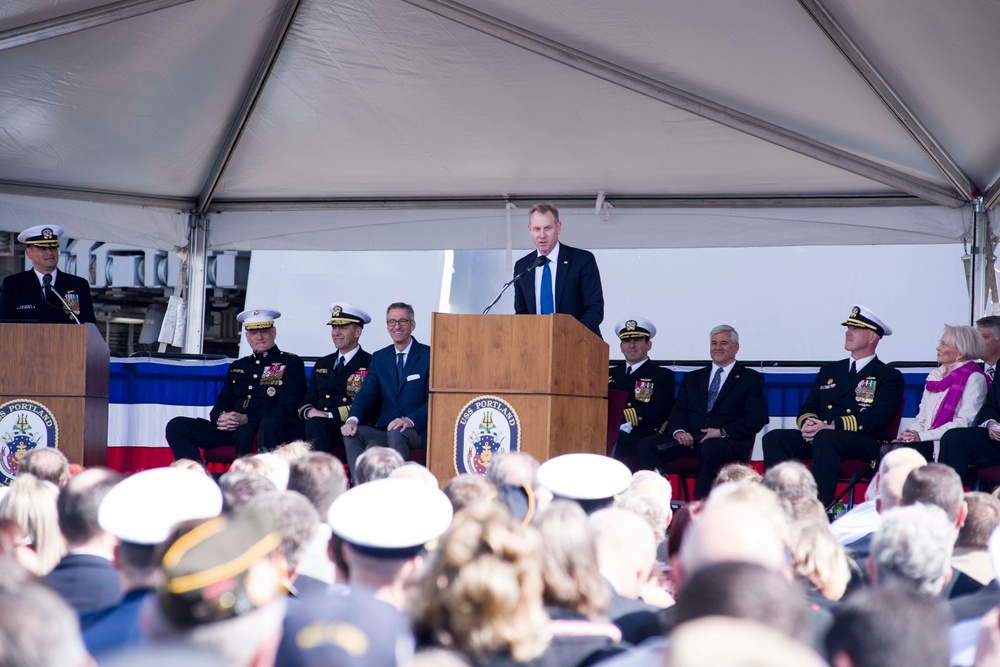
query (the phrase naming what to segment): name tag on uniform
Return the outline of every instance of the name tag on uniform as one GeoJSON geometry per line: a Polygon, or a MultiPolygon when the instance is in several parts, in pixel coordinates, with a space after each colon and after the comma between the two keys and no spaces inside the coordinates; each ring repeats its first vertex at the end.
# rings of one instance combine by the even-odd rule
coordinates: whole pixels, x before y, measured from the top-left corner
{"type": "Polygon", "coordinates": [[[406,379],[407,382],[420,379],[420,375],[418,374],[413,374],[409,376],[406,379]]]}

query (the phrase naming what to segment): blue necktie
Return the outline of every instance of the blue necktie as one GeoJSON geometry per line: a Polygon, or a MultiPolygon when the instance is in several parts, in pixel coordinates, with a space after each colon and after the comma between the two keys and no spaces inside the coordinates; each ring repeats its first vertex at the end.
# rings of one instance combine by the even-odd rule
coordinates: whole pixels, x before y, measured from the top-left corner
{"type": "Polygon", "coordinates": [[[549,266],[549,261],[547,257],[544,266],[543,264],[540,292],[540,314],[546,315],[554,313],[552,278],[549,266]]]}
{"type": "Polygon", "coordinates": [[[722,368],[718,368],[712,379],[708,392],[707,407],[707,411],[711,411],[714,405],[720,391],[722,368]]]}
{"type": "Polygon", "coordinates": [[[397,370],[398,380],[401,385],[404,378],[404,353],[398,351],[397,356],[397,370]]]}

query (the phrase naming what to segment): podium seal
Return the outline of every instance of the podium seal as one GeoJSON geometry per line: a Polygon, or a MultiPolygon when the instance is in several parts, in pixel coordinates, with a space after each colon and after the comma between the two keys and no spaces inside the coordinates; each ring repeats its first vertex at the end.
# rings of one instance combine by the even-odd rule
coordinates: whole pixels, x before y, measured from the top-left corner
{"type": "Polygon", "coordinates": [[[469,401],[461,410],[456,423],[454,461],[457,474],[471,473],[484,475],[494,454],[501,452],[515,452],[519,450],[520,440],[520,419],[511,404],[498,396],[484,395],[469,401]]]}
{"type": "Polygon", "coordinates": [[[0,484],[8,486],[16,476],[21,460],[27,452],[37,447],[57,447],[58,425],[52,412],[41,403],[26,399],[16,399],[0,405],[0,484]]]}

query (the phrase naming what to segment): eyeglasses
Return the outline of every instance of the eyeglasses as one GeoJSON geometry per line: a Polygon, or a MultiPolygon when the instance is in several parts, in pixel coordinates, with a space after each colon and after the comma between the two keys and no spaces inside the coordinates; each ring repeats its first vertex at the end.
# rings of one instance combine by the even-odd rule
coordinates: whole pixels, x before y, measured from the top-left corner
{"type": "Polygon", "coordinates": [[[388,328],[394,328],[398,325],[407,326],[413,321],[409,319],[403,318],[404,319],[392,320],[387,320],[386,323],[388,328]]]}
{"type": "Polygon", "coordinates": [[[939,340],[937,344],[941,347],[950,348],[956,348],[956,347],[953,343],[943,340],[939,340]]]}

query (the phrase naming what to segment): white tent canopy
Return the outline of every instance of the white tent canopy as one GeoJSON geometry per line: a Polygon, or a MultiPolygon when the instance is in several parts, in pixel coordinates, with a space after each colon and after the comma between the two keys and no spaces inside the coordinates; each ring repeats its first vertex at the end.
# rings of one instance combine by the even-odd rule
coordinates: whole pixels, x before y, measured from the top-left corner
{"type": "Polygon", "coordinates": [[[219,0],[0,0],[0,229],[18,230],[41,221],[57,221],[72,236],[166,248],[187,243],[192,222],[207,230],[192,248],[300,249],[437,248],[510,248],[507,201],[522,208],[535,199],[554,199],[586,223],[576,241],[594,248],[619,248],[639,237],[644,244],[665,247],[960,242],[1000,198],[1000,127],[994,119],[1000,104],[1000,4],[990,0],[840,0],[758,0],[617,0],[219,0]],[[593,215],[601,200],[613,206],[593,215]]]}

